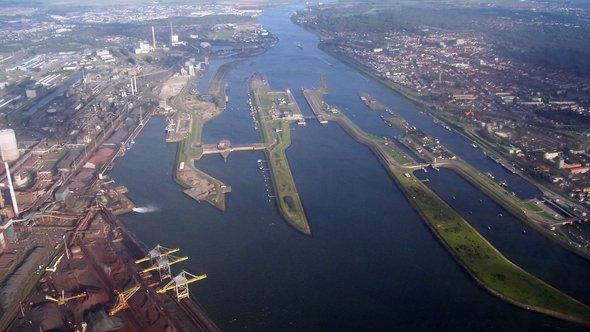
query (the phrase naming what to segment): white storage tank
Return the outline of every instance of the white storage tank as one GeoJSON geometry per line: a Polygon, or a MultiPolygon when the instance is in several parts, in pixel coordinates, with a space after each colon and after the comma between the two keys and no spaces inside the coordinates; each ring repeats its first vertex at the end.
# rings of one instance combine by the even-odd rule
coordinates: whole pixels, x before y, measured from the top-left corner
{"type": "Polygon", "coordinates": [[[0,155],[4,161],[13,161],[19,158],[19,153],[16,140],[15,133],[13,129],[2,129],[0,132],[0,155]]]}

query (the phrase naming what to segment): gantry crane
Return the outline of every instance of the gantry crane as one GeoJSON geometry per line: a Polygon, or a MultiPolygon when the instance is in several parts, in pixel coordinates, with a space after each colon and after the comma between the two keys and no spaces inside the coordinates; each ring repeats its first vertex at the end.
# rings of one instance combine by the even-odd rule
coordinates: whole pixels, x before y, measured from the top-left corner
{"type": "Polygon", "coordinates": [[[179,301],[185,298],[189,298],[189,291],[188,286],[190,283],[198,281],[207,278],[207,275],[205,274],[197,276],[183,270],[182,270],[180,274],[174,277],[168,284],[161,288],[156,291],[159,295],[173,289],[175,290],[175,294],[178,302],[179,301]]]}
{"type": "Polygon", "coordinates": [[[180,257],[175,256],[171,255],[165,255],[156,260],[151,267],[149,267],[141,271],[143,273],[152,272],[150,271],[158,270],[160,281],[172,277],[170,266],[183,261],[188,260],[188,256],[180,257]]]}
{"type": "Polygon", "coordinates": [[[129,307],[128,301],[140,288],[139,284],[135,286],[122,292],[115,291],[117,295],[117,300],[114,307],[109,311],[109,316],[113,316],[122,310],[129,307]]]}
{"type": "Polygon", "coordinates": [[[158,244],[153,249],[149,251],[147,256],[143,258],[139,259],[135,261],[136,265],[146,261],[153,261],[158,259],[164,256],[178,252],[181,249],[177,248],[172,249],[164,247],[158,244]]]}
{"type": "Polygon", "coordinates": [[[71,300],[77,299],[83,297],[84,297],[88,294],[85,291],[79,294],[67,297],[65,297],[65,293],[63,289],[59,298],[55,298],[51,296],[47,295],[45,295],[45,299],[48,300],[55,302],[59,305],[62,305],[66,303],[71,300]]]}
{"type": "Polygon", "coordinates": [[[135,261],[137,264],[148,261],[153,265],[141,271],[143,273],[152,272],[150,271],[158,270],[160,281],[172,277],[170,266],[177,263],[187,260],[188,256],[181,257],[173,256],[172,253],[177,253],[180,249],[178,248],[172,249],[157,245],[155,248],[149,251],[147,257],[142,258],[135,261]]]}

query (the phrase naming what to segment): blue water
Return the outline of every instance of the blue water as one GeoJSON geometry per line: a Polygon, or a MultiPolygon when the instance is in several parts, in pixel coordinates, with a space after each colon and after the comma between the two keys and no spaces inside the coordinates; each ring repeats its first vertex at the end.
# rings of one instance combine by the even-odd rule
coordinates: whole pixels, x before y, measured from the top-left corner
{"type": "MultiPolygon", "coordinates": [[[[118,161],[111,175],[117,183],[129,187],[129,197],[139,206],[155,205],[159,209],[153,213],[124,215],[122,219],[146,244],[178,247],[191,259],[177,267],[197,274],[206,273],[210,277],[191,286],[192,295],[224,331],[525,331],[584,330],[579,326],[520,309],[501,301],[478,286],[451,257],[418,216],[369,150],[356,142],[334,123],[322,126],[311,119],[305,127],[293,126],[292,145],[287,152],[295,180],[313,232],[312,238],[301,235],[283,222],[266,190],[269,185],[257,165],[257,159],[265,159],[262,152],[233,153],[225,163],[220,156],[207,156],[196,164],[203,170],[233,187],[227,198],[227,211],[223,213],[205,203],[197,203],[185,196],[171,178],[176,146],[164,143],[164,119],[153,118],[136,140],[134,148],[118,161]]],[[[436,137],[464,159],[487,171],[502,174],[512,183],[521,183],[469,145],[467,139],[436,125],[415,106],[317,49],[317,37],[290,23],[289,16],[298,6],[269,9],[261,18],[262,24],[282,39],[278,45],[263,55],[247,59],[226,77],[231,90],[226,112],[204,126],[203,141],[208,144],[227,138],[236,144],[260,142],[259,134],[254,129],[246,104],[246,81],[255,71],[264,73],[273,89],[291,88],[305,114],[311,114],[300,91],[302,87],[319,86],[319,73],[326,74],[330,91],[328,102],[339,107],[365,130],[380,136],[392,136],[396,133],[384,124],[376,113],[368,111],[356,95],[360,91],[367,91],[426,132],[436,137]],[[304,49],[296,48],[294,41],[301,43],[304,49]]],[[[446,198],[454,193],[460,211],[473,210],[475,225],[510,258],[581,300],[589,300],[587,287],[575,288],[575,284],[586,281],[590,265],[530,231],[523,236],[521,223],[507,217],[493,225],[492,232],[484,232],[499,208],[486,200],[484,206],[470,206],[470,197],[477,194],[468,184],[460,184],[461,194],[450,191],[447,181],[458,181],[453,173],[442,172],[432,179],[432,186],[446,198]]],[[[523,181],[521,196],[535,196],[537,190],[523,181]]]]}

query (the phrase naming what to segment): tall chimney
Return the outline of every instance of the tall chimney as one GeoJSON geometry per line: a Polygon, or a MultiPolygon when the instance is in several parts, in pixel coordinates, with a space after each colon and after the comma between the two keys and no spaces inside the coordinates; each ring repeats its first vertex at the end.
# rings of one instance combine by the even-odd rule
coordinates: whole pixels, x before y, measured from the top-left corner
{"type": "Polygon", "coordinates": [[[7,177],[12,203],[14,214],[16,217],[19,213],[19,212],[15,194],[13,185],[10,173],[9,167],[7,162],[4,162],[7,177]]]}
{"type": "Polygon", "coordinates": [[[172,22],[170,22],[170,42],[172,45],[173,41],[173,31],[172,22]]]}
{"type": "Polygon", "coordinates": [[[152,44],[153,50],[154,52],[156,49],[156,44],[155,31],[154,26],[151,27],[152,33],[152,38],[153,46],[152,44]]]}

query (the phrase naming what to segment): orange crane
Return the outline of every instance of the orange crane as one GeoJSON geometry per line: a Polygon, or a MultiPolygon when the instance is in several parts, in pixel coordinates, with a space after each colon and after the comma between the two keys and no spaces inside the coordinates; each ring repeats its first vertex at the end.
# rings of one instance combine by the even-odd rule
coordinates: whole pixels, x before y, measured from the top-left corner
{"type": "Polygon", "coordinates": [[[183,270],[182,270],[180,274],[176,276],[166,285],[155,291],[159,294],[162,294],[170,290],[174,289],[177,301],[179,301],[190,296],[188,286],[191,283],[207,278],[207,275],[205,274],[197,276],[183,270]]]}
{"type": "Polygon", "coordinates": [[[45,295],[45,299],[48,300],[55,302],[59,305],[62,305],[68,302],[68,301],[80,298],[87,296],[87,294],[85,291],[79,294],[67,297],[65,297],[65,293],[62,289],[61,296],[57,298],[47,295],[45,295]]]}
{"type": "Polygon", "coordinates": [[[128,301],[140,288],[139,284],[135,286],[122,292],[115,291],[117,295],[117,300],[114,307],[109,311],[109,316],[113,316],[122,310],[129,307],[128,301]]]}

